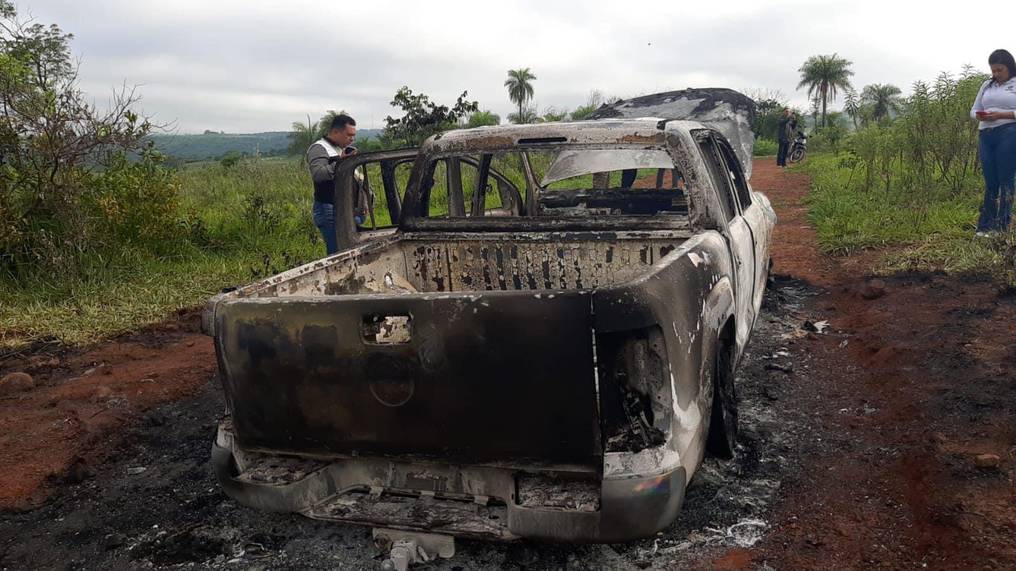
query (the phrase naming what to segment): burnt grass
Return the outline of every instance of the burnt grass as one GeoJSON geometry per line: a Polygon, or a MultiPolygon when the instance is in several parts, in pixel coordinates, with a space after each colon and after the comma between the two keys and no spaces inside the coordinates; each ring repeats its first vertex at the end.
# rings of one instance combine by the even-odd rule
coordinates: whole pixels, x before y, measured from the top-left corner
{"type": "MultiPolygon", "coordinates": [[[[169,404],[146,414],[131,425],[128,437],[101,466],[76,466],[53,499],[31,512],[0,514],[0,567],[7,569],[122,569],[178,567],[296,569],[339,568],[376,568],[384,558],[372,544],[369,528],[315,521],[298,515],[261,512],[237,504],[220,491],[209,464],[210,447],[224,404],[217,380],[211,377],[197,396],[169,404]]],[[[767,513],[777,495],[783,475],[796,464],[795,449],[804,425],[790,413],[782,382],[791,368],[804,375],[811,365],[807,353],[794,345],[804,335],[802,305],[816,291],[802,282],[778,278],[770,284],[748,351],[737,372],[741,429],[737,454],[733,460],[707,458],[689,486],[683,510],[674,524],[655,538],[617,545],[569,545],[523,542],[507,544],[459,540],[455,558],[420,565],[426,569],[512,569],[669,568],[708,560],[734,547],[749,547],[768,530],[767,513]]]]}

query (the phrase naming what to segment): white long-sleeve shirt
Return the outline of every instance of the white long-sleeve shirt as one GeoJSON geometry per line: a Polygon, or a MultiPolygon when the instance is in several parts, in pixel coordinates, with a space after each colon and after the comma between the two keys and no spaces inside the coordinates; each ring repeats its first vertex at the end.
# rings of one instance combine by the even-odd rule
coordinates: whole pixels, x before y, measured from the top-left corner
{"type": "MultiPolygon", "coordinates": [[[[971,118],[978,119],[975,112],[980,111],[1004,112],[1008,111],[1016,113],[1016,77],[1011,77],[1008,81],[999,85],[992,80],[988,80],[982,85],[971,109],[970,114],[971,118]]],[[[1016,119],[998,119],[993,121],[979,121],[979,130],[987,129],[1010,123],[1015,123],[1016,119]]]]}

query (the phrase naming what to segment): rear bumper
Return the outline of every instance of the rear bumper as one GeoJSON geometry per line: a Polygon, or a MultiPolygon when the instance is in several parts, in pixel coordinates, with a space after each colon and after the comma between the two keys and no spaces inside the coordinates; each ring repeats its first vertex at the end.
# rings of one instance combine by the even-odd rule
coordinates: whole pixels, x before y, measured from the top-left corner
{"type": "Polygon", "coordinates": [[[605,478],[594,474],[569,474],[555,470],[553,479],[543,472],[498,467],[443,464],[439,462],[360,457],[321,461],[246,452],[237,446],[228,420],[221,424],[212,451],[212,463],[224,491],[243,505],[270,511],[295,512],[317,519],[503,541],[528,538],[573,542],[618,542],[652,536],[674,521],[682,504],[686,482],[685,470],[679,465],[653,468],[652,473],[627,473],[605,478]],[[529,492],[533,477],[548,485],[534,493],[529,492]]]}

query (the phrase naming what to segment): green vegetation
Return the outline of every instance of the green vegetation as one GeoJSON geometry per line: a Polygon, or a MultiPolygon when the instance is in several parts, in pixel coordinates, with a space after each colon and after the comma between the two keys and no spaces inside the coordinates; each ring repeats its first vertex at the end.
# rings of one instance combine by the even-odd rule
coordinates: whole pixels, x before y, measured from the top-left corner
{"type": "Polygon", "coordinates": [[[778,154],[778,142],[772,139],[759,138],[754,141],[753,154],[755,156],[770,156],[778,154]]]}
{"type": "MultiPolygon", "coordinates": [[[[220,160],[231,154],[247,157],[297,156],[304,154],[308,146],[321,137],[312,122],[311,130],[307,130],[307,124],[300,122],[294,124],[294,131],[286,132],[269,132],[246,134],[236,134],[207,132],[203,134],[171,134],[155,133],[148,136],[159,152],[167,157],[167,163],[178,166],[188,163],[213,160],[220,160]],[[300,125],[300,135],[295,137],[296,125],[300,125]],[[300,138],[299,142],[295,141],[294,137],[300,138]]],[[[375,145],[382,131],[375,129],[358,129],[356,146],[361,149],[375,145]]]]}
{"type": "Polygon", "coordinates": [[[804,166],[812,177],[812,192],[809,197],[810,215],[818,231],[820,246],[828,253],[846,253],[858,249],[893,246],[887,269],[936,269],[959,272],[969,271],[992,275],[1001,282],[1016,285],[1016,237],[1013,233],[990,239],[975,239],[973,235],[984,190],[978,165],[976,124],[967,117],[969,106],[985,77],[966,69],[958,79],[942,73],[932,84],[916,83],[913,96],[899,102],[900,113],[892,122],[882,121],[863,127],[843,141],[843,152],[811,156],[804,166]]]}
{"type": "Polygon", "coordinates": [[[488,110],[478,111],[470,115],[466,125],[467,128],[473,128],[485,126],[495,126],[500,124],[501,120],[500,116],[488,110]]]}
{"type": "Polygon", "coordinates": [[[45,277],[81,278],[98,269],[141,257],[173,255],[181,245],[177,228],[177,185],[147,138],[152,129],[151,123],[131,110],[138,99],[130,89],[114,93],[109,110],[99,111],[77,87],[75,70],[68,46],[69,36],[58,28],[20,20],[12,4],[0,0],[0,105],[4,112],[0,116],[0,279],[10,282],[23,282],[45,277]]]}
{"type": "MultiPolygon", "coordinates": [[[[10,275],[0,281],[0,347],[48,340],[69,343],[82,343],[161,320],[178,308],[199,304],[226,285],[241,285],[259,277],[265,277],[324,255],[318,232],[310,220],[310,185],[307,170],[292,159],[243,159],[228,170],[215,162],[189,167],[171,175],[177,194],[171,210],[159,214],[172,219],[171,234],[159,237],[163,252],[141,249],[97,253],[89,258],[90,264],[77,275],[55,269],[56,273],[36,272],[13,280],[10,275]]],[[[138,235],[147,234],[145,228],[138,228],[138,235]]]]}
{"type": "Polygon", "coordinates": [[[458,122],[479,111],[478,102],[467,100],[468,92],[464,90],[451,108],[434,103],[424,93],[414,94],[406,85],[397,91],[390,103],[391,106],[403,111],[403,116],[397,119],[390,116],[385,118],[386,127],[380,141],[385,148],[414,147],[418,146],[427,138],[437,133],[458,127],[458,122]]]}
{"type": "Polygon", "coordinates": [[[861,96],[862,104],[869,106],[871,120],[877,122],[889,119],[891,113],[899,113],[901,106],[901,90],[896,86],[889,84],[873,84],[864,87],[861,96]]]}

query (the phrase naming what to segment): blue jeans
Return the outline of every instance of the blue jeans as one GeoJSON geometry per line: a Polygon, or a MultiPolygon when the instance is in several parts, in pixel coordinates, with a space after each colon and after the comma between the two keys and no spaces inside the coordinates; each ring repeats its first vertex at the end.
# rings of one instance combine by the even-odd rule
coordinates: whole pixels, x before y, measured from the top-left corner
{"type": "Polygon", "coordinates": [[[312,211],[313,221],[315,225],[321,233],[325,241],[327,255],[332,255],[338,251],[337,244],[334,210],[333,204],[314,201],[312,211]]]}
{"type": "MultiPolygon", "coordinates": [[[[312,211],[313,222],[322,234],[325,242],[327,255],[332,255],[338,251],[334,210],[333,204],[314,201],[312,211]]],[[[364,216],[354,215],[354,223],[358,226],[363,224],[365,220],[364,216]]]]}
{"type": "Polygon", "coordinates": [[[786,166],[786,160],[789,152],[790,144],[790,140],[780,140],[778,143],[777,166],[786,166]]]}
{"type": "Polygon", "coordinates": [[[977,231],[1007,231],[1010,223],[1016,179],[1016,122],[989,129],[981,130],[979,137],[979,148],[985,185],[984,201],[977,227],[977,231]]]}

